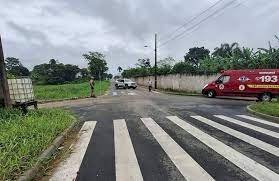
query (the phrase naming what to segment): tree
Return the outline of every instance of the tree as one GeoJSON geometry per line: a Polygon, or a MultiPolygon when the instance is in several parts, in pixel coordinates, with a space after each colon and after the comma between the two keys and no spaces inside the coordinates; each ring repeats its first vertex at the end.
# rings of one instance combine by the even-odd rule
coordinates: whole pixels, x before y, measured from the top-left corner
{"type": "Polygon", "coordinates": [[[158,66],[157,71],[158,75],[165,75],[170,74],[173,66],[175,62],[175,59],[171,57],[166,57],[168,58],[165,58],[161,60],[158,62],[158,66]]]}
{"type": "Polygon", "coordinates": [[[121,68],[123,67],[118,66],[117,70],[120,74],[121,73],[123,69],[121,68]]]}
{"type": "Polygon", "coordinates": [[[173,66],[172,73],[177,74],[192,74],[196,72],[196,68],[192,66],[192,65],[187,62],[179,62],[177,63],[173,66]]]}
{"type": "Polygon", "coordinates": [[[48,63],[37,65],[33,68],[32,74],[32,78],[36,84],[60,84],[73,81],[77,78],[76,77],[77,73],[81,71],[80,70],[76,65],[67,64],[65,65],[54,59],[51,59],[48,63]]]}
{"type": "Polygon", "coordinates": [[[200,73],[207,74],[218,73],[222,70],[225,70],[230,69],[231,65],[231,58],[213,57],[209,57],[203,60],[202,61],[199,68],[200,73]]]}
{"type": "Polygon", "coordinates": [[[79,67],[76,65],[66,64],[64,67],[63,73],[64,71],[63,78],[64,76],[64,81],[70,82],[74,80],[75,80],[76,76],[80,71],[79,67]]]}
{"type": "Polygon", "coordinates": [[[19,59],[12,57],[7,57],[5,60],[7,72],[10,76],[15,76],[13,77],[22,76],[28,76],[30,75],[30,71],[25,67],[22,64],[19,60],[19,59]]]}
{"type": "Polygon", "coordinates": [[[88,68],[91,76],[98,80],[100,78],[105,77],[105,73],[106,73],[108,69],[106,60],[105,59],[105,55],[101,54],[103,53],[95,52],[88,52],[87,54],[83,54],[84,59],[88,62],[88,68]]]}
{"type": "Polygon", "coordinates": [[[213,53],[211,54],[215,57],[224,57],[222,58],[232,57],[234,51],[239,51],[239,44],[235,42],[231,44],[231,45],[227,43],[222,44],[220,45],[222,46],[218,47],[215,48],[213,53]]]}
{"type": "Polygon", "coordinates": [[[209,57],[210,52],[209,50],[204,48],[205,47],[193,47],[195,48],[190,48],[188,53],[184,56],[185,62],[193,66],[194,67],[199,67],[200,63],[200,61],[206,58],[207,57],[209,57]]]}
{"type": "Polygon", "coordinates": [[[175,59],[172,57],[169,57],[165,58],[159,61],[158,64],[159,67],[169,66],[173,66],[175,62],[175,59]]]}
{"type": "Polygon", "coordinates": [[[279,66],[279,49],[277,48],[272,47],[271,43],[269,41],[269,48],[267,49],[263,48],[259,48],[259,51],[257,53],[257,58],[258,62],[257,63],[258,67],[256,68],[278,68],[279,66]]]}
{"type": "Polygon", "coordinates": [[[273,36],[277,39],[278,43],[279,41],[279,37],[276,35],[273,36]]]}
{"type": "Polygon", "coordinates": [[[108,74],[107,77],[108,79],[112,79],[113,77],[113,75],[112,74],[108,74]]]}
{"type": "Polygon", "coordinates": [[[90,77],[89,76],[89,72],[87,68],[84,68],[80,69],[80,70],[82,78],[90,77]]]}
{"type": "Polygon", "coordinates": [[[136,65],[143,68],[151,68],[151,66],[150,59],[148,58],[144,58],[146,59],[138,59],[138,63],[136,65]]]}

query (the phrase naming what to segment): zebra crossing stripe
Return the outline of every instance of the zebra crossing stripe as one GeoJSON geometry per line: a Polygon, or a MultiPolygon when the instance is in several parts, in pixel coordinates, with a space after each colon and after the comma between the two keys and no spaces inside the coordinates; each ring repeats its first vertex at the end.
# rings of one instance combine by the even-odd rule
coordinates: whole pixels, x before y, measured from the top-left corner
{"type": "Polygon", "coordinates": [[[196,161],[192,159],[190,155],[189,155],[171,138],[154,120],[150,118],[141,118],[142,121],[152,134],[172,161],[176,166],[186,180],[197,180],[214,180],[196,161]]]}
{"type": "Polygon", "coordinates": [[[277,180],[279,179],[279,175],[276,173],[270,170],[264,166],[251,159],[228,146],[218,140],[203,132],[197,128],[179,118],[175,116],[169,116],[167,118],[189,133],[195,137],[203,143],[221,155],[240,168],[249,174],[253,177],[259,180],[277,180]]]}
{"type": "Polygon", "coordinates": [[[81,164],[87,148],[93,132],[95,128],[97,122],[93,121],[88,121],[86,122],[85,122],[79,133],[79,139],[77,143],[75,144],[72,152],[70,156],[64,161],[61,164],[54,173],[52,177],[51,176],[50,181],[64,181],[75,180],[76,176],[81,164]]]}
{"type": "Polygon", "coordinates": [[[137,94],[133,92],[129,92],[128,95],[134,95],[132,96],[136,95],[137,95],[137,94]]]}
{"type": "Polygon", "coordinates": [[[279,124],[271,122],[264,120],[249,116],[245,115],[236,115],[239,117],[247,119],[253,121],[268,125],[279,128],[279,124]]]}
{"type": "Polygon", "coordinates": [[[252,137],[235,130],[220,124],[210,120],[201,116],[190,116],[204,123],[222,131],[233,136],[246,142],[259,148],[276,156],[279,157],[279,148],[252,137]]]}
{"type": "Polygon", "coordinates": [[[114,130],[115,152],[115,159],[116,177],[116,181],[143,181],[143,179],[137,159],[135,153],[129,134],[124,118],[119,120],[114,120],[113,122],[114,126],[114,130]]]}
{"type": "Polygon", "coordinates": [[[278,138],[279,138],[279,133],[256,126],[245,122],[240,121],[236,119],[221,115],[214,115],[215,117],[228,121],[232,123],[237,124],[244,127],[260,132],[273,137],[278,138]]]}
{"type": "Polygon", "coordinates": [[[116,96],[117,94],[117,92],[113,92],[113,96],[116,96]]]}

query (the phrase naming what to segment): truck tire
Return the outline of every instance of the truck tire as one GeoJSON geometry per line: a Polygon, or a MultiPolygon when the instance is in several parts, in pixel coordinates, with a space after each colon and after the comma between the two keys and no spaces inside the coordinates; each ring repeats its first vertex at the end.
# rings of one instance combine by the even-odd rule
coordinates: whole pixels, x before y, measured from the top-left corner
{"type": "Polygon", "coordinates": [[[215,91],[213,90],[209,90],[206,95],[208,98],[214,98],[216,95],[215,91]]]}
{"type": "Polygon", "coordinates": [[[272,98],[272,95],[269,93],[265,93],[261,95],[260,96],[260,100],[264,102],[270,102],[272,98]]]}

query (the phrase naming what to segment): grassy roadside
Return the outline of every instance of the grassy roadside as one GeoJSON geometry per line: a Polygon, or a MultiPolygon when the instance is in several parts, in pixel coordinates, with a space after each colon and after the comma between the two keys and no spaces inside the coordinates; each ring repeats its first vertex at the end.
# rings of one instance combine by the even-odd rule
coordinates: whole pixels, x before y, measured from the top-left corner
{"type": "MultiPolygon", "coordinates": [[[[90,95],[90,89],[88,81],[83,83],[72,84],[54,85],[35,85],[34,88],[35,96],[37,100],[55,100],[73,98],[77,98],[86,97],[90,95]]],[[[109,81],[105,81],[99,82],[101,81],[96,81],[95,86],[95,94],[98,96],[105,93],[108,90],[110,83],[109,81]]]]}
{"type": "Polygon", "coordinates": [[[275,102],[263,103],[259,103],[252,105],[251,104],[251,109],[258,112],[273,116],[279,117],[279,101],[275,102]]]}
{"type": "Polygon", "coordinates": [[[33,166],[36,162],[40,154],[51,144],[53,140],[67,128],[72,124],[74,120],[70,112],[58,109],[50,109],[46,110],[30,111],[27,115],[23,116],[20,111],[14,110],[6,110],[0,109],[0,176],[0,180],[13,180],[20,174],[24,171],[33,166]]]}

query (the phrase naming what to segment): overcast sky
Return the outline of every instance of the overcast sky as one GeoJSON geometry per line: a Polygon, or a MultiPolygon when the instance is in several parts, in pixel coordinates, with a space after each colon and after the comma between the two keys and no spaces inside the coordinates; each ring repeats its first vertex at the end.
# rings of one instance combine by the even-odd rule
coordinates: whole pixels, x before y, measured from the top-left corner
{"type": "MultiPolygon", "coordinates": [[[[20,59],[24,65],[31,69],[34,65],[47,62],[53,57],[61,62],[75,64],[85,68],[86,64],[81,54],[91,51],[99,51],[105,54],[111,73],[116,73],[118,65],[126,68],[135,64],[139,58],[150,57],[153,61],[154,33],[157,32],[161,44],[170,38],[174,30],[219,0],[15,0],[11,1],[5,0],[0,0],[0,31],[2,38],[5,57],[12,56],[20,59]],[[143,48],[146,44],[150,48],[143,48]]],[[[254,48],[267,47],[269,39],[275,46],[279,46],[273,37],[279,33],[279,0],[236,0],[229,7],[218,13],[193,29],[191,28],[202,20],[231,2],[233,0],[223,0],[218,6],[204,14],[186,27],[176,32],[177,35],[188,29],[185,35],[159,48],[159,59],[170,55],[180,61],[185,53],[190,47],[203,46],[211,50],[225,42],[239,42],[241,46],[248,46],[254,48]]]]}

